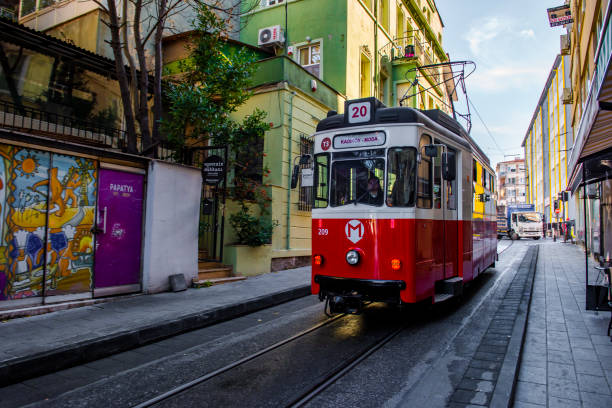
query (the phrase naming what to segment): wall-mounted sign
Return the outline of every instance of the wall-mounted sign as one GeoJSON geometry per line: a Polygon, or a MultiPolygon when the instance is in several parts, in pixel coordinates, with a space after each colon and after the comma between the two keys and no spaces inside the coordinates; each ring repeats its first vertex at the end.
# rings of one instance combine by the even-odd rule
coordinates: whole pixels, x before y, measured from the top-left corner
{"type": "Polygon", "coordinates": [[[314,173],[313,169],[304,168],[302,171],[301,187],[312,187],[314,183],[313,184],[314,178],[314,173]]]}
{"type": "Polygon", "coordinates": [[[352,148],[383,145],[386,140],[385,133],[381,131],[374,132],[362,133],[356,134],[338,135],[334,137],[333,144],[335,149],[352,148]]]}
{"type": "Polygon", "coordinates": [[[552,27],[569,24],[573,22],[573,20],[571,12],[570,5],[564,5],[556,7],[547,9],[549,20],[550,26],[552,27]]]}
{"type": "Polygon", "coordinates": [[[202,174],[204,182],[208,185],[214,186],[218,185],[221,180],[223,180],[225,172],[225,164],[223,159],[219,156],[213,155],[205,159],[202,165],[202,174]]]}

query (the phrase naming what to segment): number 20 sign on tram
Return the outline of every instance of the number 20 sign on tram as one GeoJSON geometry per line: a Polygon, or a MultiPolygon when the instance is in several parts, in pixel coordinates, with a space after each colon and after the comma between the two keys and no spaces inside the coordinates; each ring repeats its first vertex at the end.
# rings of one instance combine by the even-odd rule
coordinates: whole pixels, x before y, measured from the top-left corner
{"type": "Polygon", "coordinates": [[[487,158],[458,122],[439,110],[419,110],[407,107],[386,107],[375,98],[346,101],[344,115],[332,111],[318,124],[315,136],[312,229],[312,293],[326,301],[326,313],[357,313],[365,301],[380,301],[397,304],[404,304],[425,301],[438,302],[461,294],[464,285],[495,264],[497,243],[494,192],[494,173],[487,158]]]}

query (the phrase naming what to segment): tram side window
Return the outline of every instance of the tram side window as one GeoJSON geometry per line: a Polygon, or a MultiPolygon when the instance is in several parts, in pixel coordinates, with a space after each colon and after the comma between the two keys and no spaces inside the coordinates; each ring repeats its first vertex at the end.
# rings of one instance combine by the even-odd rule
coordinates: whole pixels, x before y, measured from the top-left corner
{"type": "Polygon", "coordinates": [[[433,158],[434,163],[433,170],[433,207],[440,210],[442,201],[442,168],[441,157],[442,149],[438,149],[438,156],[433,158]]]}
{"type": "Polygon", "coordinates": [[[431,159],[424,154],[424,146],[431,144],[431,137],[427,135],[422,135],[419,144],[419,150],[421,157],[421,159],[418,165],[417,180],[417,207],[422,208],[431,208],[432,202],[432,185],[431,187],[432,166],[431,159]]]}
{"type": "Polygon", "coordinates": [[[483,167],[482,172],[482,179],[481,184],[482,182],[482,187],[486,189],[488,188],[487,181],[487,172],[483,167]]]}
{"type": "Polygon", "coordinates": [[[315,193],[314,198],[314,208],[325,208],[328,204],[328,191],[329,169],[329,154],[319,154],[315,156],[315,171],[314,178],[315,182],[314,189],[315,193]]]}
{"type": "Polygon", "coordinates": [[[414,206],[415,198],[416,150],[413,148],[403,147],[405,148],[391,148],[388,153],[387,176],[387,205],[397,207],[409,207],[414,206]]]}
{"type": "MultiPolygon", "coordinates": [[[[447,209],[452,210],[457,210],[457,200],[456,187],[457,183],[456,179],[452,180],[453,181],[446,180],[447,202],[447,209]]],[[[449,149],[449,153],[457,157],[456,153],[453,149],[449,149]]]]}

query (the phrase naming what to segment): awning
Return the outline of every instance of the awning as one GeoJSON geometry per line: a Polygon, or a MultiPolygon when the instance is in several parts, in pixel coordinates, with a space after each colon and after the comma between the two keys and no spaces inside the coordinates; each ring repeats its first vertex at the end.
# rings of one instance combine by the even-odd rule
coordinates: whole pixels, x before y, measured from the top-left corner
{"type": "Polygon", "coordinates": [[[569,182],[568,187],[572,192],[573,195],[579,187],[612,178],[612,149],[607,149],[605,150],[590,156],[584,160],[578,165],[569,182]]]}
{"type": "MultiPolygon", "coordinates": [[[[568,168],[570,176],[570,188],[574,191],[575,180],[579,177],[580,163],[591,159],[595,156],[612,149],[612,71],[611,67],[612,55],[612,21],[610,17],[611,3],[609,1],[606,12],[606,17],[602,34],[598,46],[595,59],[596,64],[587,99],[576,134],[574,145],[569,159],[568,168]]],[[[584,169],[599,167],[595,163],[584,169]]]]}

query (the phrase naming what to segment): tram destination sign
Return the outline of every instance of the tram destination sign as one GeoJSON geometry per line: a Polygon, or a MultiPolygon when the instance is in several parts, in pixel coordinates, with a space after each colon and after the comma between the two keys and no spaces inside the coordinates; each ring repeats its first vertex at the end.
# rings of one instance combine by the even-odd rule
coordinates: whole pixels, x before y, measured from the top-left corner
{"type": "Polygon", "coordinates": [[[386,140],[385,133],[380,131],[373,132],[354,134],[338,135],[334,137],[333,144],[335,149],[353,148],[383,145],[386,140]]]}
{"type": "Polygon", "coordinates": [[[202,173],[203,179],[206,184],[211,186],[215,186],[219,184],[224,177],[225,171],[225,165],[224,161],[220,156],[212,155],[205,159],[202,165],[202,173]]]}

